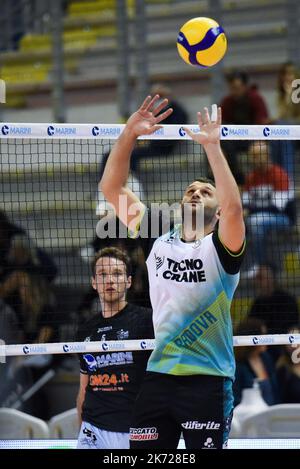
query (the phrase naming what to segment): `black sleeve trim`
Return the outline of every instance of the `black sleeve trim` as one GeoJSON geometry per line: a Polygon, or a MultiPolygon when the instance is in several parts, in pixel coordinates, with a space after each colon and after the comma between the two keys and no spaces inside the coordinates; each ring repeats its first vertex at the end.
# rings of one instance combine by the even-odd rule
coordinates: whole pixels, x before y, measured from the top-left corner
{"type": "Polygon", "coordinates": [[[231,274],[236,274],[239,272],[244,256],[246,243],[245,239],[242,246],[238,252],[233,252],[228,249],[222,242],[219,237],[218,231],[214,231],[212,237],[213,242],[215,247],[218,254],[219,259],[226,273],[231,274]]]}

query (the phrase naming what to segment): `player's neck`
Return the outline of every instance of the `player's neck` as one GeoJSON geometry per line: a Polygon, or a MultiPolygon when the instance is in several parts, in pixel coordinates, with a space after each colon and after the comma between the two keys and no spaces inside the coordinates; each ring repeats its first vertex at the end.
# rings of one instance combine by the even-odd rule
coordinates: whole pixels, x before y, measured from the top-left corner
{"type": "Polygon", "coordinates": [[[207,225],[203,228],[205,229],[197,230],[196,230],[190,227],[191,226],[185,226],[183,223],[182,231],[182,235],[181,237],[183,241],[187,242],[191,242],[202,239],[206,236],[213,231],[213,229],[211,225],[207,225]]]}
{"type": "Polygon", "coordinates": [[[127,304],[126,298],[122,300],[119,300],[115,302],[111,303],[112,302],[106,303],[108,302],[101,302],[102,310],[102,316],[105,318],[109,318],[118,314],[127,304]]]}

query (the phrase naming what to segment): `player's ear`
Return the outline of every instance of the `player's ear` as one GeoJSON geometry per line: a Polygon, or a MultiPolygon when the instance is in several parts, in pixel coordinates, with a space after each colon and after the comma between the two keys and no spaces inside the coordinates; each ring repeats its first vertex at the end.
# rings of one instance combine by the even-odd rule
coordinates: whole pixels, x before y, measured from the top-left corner
{"type": "Polygon", "coordinates": [[[132,285],[132,277],[131,275],[127,277],[127,286],[126,284],[127,288],[127,289],[131,289],[130,288],[132,285]]]}
{"type": "Polygon", "coordinates": [[[94,276],[92,276],[91,279],[91,284],[93,289],[96,290],[97,290],[96,281],[94,276]]]}
{"type": "Polygon", "coordinates": [[[221,207],[218,207],[216,211],[215,215],[218,221],[220,219],[221,211],[221,207]]]}

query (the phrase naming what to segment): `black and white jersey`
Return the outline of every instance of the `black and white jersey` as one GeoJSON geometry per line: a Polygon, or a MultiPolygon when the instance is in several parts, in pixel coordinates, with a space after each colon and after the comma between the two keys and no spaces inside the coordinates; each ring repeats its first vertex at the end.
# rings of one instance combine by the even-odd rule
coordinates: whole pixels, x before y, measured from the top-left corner
{"type": "MultiPolygon", "coordinates": [[[[98,352],[80,354],[80,372],[88,375],[89,379],[82,411],[82,420],[90,423],[105,430],[119,432],[128,432],[134,402],[143,378],[150,352],[144,351],[130,351],[108,352],[103,350],[98,352]]],[[[88,341],[114,341],[153,338],[152,310],[131,304],[127,304],[120,312],[109,318],[104,318],[101,313],[86,324],[79,333],[79,340],[88,341]]]]}

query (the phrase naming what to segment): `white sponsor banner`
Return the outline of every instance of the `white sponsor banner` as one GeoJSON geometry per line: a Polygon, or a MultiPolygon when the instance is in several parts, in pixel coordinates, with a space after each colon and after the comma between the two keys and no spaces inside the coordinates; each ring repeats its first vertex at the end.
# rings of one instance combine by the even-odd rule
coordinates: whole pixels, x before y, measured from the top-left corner
{"type": "MultiPolygon", "coordinates": [[[[38,355],[49,354],[62,354],[77,353],[100,352],[113,352],[124,351],[147,350],[153,350],[155,346],[155,339],[139,339],[137,340],[103,341],[81,342],[55,343],[34,344],[2,345],[1,350],[2,356],[38,355]]],[[[233,342],[234,346],[278,345],[300,344],[300,334],[278,334],[276,335],[262,335],[240,336],[233,336],[233,342]]]]}
{"type": "Polygon", "coordinates": [[[139,339],[137,340],[104,341],[80,342],[56,343],[32,344],[19,344],[2,346],[2,352],[3,356],[37,355],[50,354],[88,353],[89,352],[115,352],[122,351],[145,350],[153,350],[155,345],[154,339],[139,339]]]}
{"type": "MultiPolygon", "coordinates": [[[[264,439],[255,439],[250,438],[246,439],[228,439],[228,449],[300,449],[300,439],[289,438],[287,439],[282,438],[264,439]]],[[[0,449],[77,449],[77,440],[73,439],[46,439],[40,440],[36,439],[28,440],[25,439],[21,440],[0,440],[0,449]]],[[[178,449],[185,449],[184,439],[180,439],[178,449]]]]}
{"type": "MultiPolygon", "coordinates": [[[[25,139],[29,138],[53,140],[54,139],[90,139],[113,140],[117,139],[123,131],[125,124],[75,124],[71,123],[67,124],[49,123],[0,123],[0,139],[25,139]]],[[[295,140],[300,139],[300,126],[296,125],[285,126],[281,125],[259,126],[261,125],[222,125],[219,137],[223,140],[295,140]]],[[[154,140],[189,140],[190,138],[186,133],[183,125],[164,125],[153,134],[139,137],[139,139],[145,140],[149,139],[154,140]]],[[[200,130],[197,124],[185,126],[197,134],[200,130]]]]}

